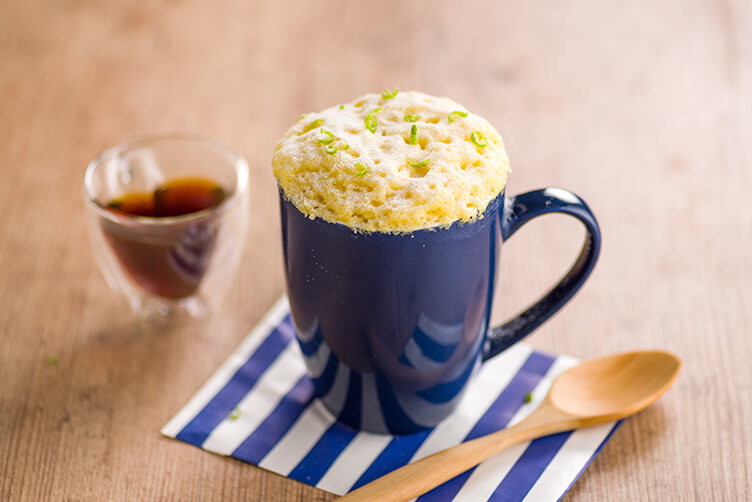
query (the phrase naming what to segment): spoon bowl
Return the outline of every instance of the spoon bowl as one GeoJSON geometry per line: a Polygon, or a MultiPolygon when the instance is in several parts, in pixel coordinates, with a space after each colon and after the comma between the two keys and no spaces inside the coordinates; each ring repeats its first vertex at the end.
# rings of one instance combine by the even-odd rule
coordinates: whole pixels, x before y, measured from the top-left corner
{"type": "Polygon", "coordinates": [[[400,468],[344,496],[341,500],[354,501],[407,501],[416,497],[471,468],[509,446],[543,436],[620,419],[642,410],[651,404],[667,391],[677,378],[681,367],[681,362],[675,355],[661,351],[637,351],[607,356],[583,362],[561,374],[554,382],[546,398],[539,407],[525,419],[513,426],[441,451],[400,468]]]}
{"type": "Polygon", "coordinates": [[[572,415],[586,417],[605,417],[605,421],[615,420],[635,413],[645,408],[668,390],[678,376],[681,365],[681,361],[671,353],[660,351],[641,351],[611,355],[583,362],[561,374],[554,382],[547,397],[554,407],[572,415]]]}

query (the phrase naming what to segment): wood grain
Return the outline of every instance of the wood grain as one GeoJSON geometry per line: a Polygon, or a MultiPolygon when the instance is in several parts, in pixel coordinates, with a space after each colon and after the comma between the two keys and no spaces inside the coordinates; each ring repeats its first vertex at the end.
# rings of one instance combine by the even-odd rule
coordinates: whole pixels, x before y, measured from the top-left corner
{"type": "MultiPolygon", "coordinates": [[[[569,494],[566,500],[743,500],[752,496],[752,373],[748,359],[752,353],[752,209],[752,5],[741,0],[647,2],[461,2],[414,0],[410,2],[124,2],[11,0],[0,3],[0,405],[0,500],[330,500],[333,496],[235,460],[219,457],[159,436],[159,429],[226,357],[283,290],[276,193],[269,165],[273,144],[298,115],[391,86],[450,96],[487,117],[504,135],[513,165],[509,193],[550,185],[573,189],[588,201],[605,231],[602,257],[591,280],[571,304],[528,340],[538,348],[585,358],[618,351],[653,347],[673,351],[684,359],[684,370],[675,387],[652,408],[627,421],[569,494]],[[104,148],[140,134],[177,130],[201,133],[221,139],[246,156],[251,164],[251,225],[244,260],[222,310],[206,322],[163,329],[137,324],[123,303],[110,293],[96,268],[85,230],[79,183],[87,161],[104,148]],[[45,364],[50,354],[60,358],[55,366],[45,364]]],[[[576,253],[582,230],[564,217],[551,217],[527,226],[506,245],[495,316],[500,321],[550,286],[576,253]]]]}

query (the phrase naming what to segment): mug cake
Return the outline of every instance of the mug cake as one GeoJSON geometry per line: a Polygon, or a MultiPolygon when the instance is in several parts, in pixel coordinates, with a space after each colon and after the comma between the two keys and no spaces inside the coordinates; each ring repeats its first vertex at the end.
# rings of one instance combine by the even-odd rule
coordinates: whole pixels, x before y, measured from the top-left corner
{"type": "Polygon", "coordinates": [[[388,90],[380,94],[367,94],[348,103],[337,105],[316,113],[302,115],[277,143],[272,160],[274,174],[285,197],[305,216],[345,225],[357,232],[407,233],[422,229],[447,227],[456,222],[468,222],[482,217],[487,205],[503,191],[509,171],[509,162],[501,136],[485,119],[450,99],[430,96],[419,92],[388,90]]]}

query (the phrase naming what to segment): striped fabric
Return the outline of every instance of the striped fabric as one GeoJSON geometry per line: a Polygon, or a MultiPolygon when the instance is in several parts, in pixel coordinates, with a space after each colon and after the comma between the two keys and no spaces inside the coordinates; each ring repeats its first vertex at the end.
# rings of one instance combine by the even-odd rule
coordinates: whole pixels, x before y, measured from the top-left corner
{"type": "MultiPolygon", "coordinates": [[[[484,364],[454,413],[432,430],[405,436],[392,436],[355,431],[337,422],[313,396],[313,385],[308,378],[289,315],[287,299],[278,302],[231,356],[188,403],[162,430],[164,434],[221,455],[229,455],[336,494],[343,494],[405,464],[456,444],[514,424],[529,414],[542,400],[555,377],[577,362],[566,355],[556,357],[537,352],[520,343],[484,364]],[[524,404],[524,396],[532,392],[532,402],[524,404]]],[[[619,423],[610,423],[595,427],[553,435],[512,447],[419,498],[420,501],[445,500],[557,500],[568,490],[613,433],[619,423]]]]}

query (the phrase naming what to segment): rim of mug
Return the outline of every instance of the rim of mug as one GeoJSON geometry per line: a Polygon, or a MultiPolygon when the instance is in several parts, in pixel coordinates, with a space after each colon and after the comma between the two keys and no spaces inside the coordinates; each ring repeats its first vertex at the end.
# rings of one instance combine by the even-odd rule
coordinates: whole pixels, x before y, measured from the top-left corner
{"type": "Polygon", "coordinates": [[[393,232],[369,231],[354,229],[340,222],[330,221],[320,217],[311,217],[306,215],[287,197],[282,188],[278,185],[278,193],[281,200],[291,206],[295,211],[313,224],[322,226],[328,230],[340,234],[354,236],[355,238],[399,241],[403,239],[426,238],[434,237],[445,238],[448,233],[454,234],[471,231],[488,222],[489,215],[498,212],[500,206],[507,207],[504,202],[506,198],[506,186],[492,199],[487,204],[480,217],[467,221],[456,220],[448,226],[435,226],[416,229],[408,232],[393,232]]]}
{"type": "Polygon", "coordinates": [[[245,158],[235,152],[222,142],[198,134],[186,133],[166,133],[141,136],[106,149],[89,162],[85,171],[83,185],[83,195],[86,202],[99,216],[120,224],[137,224],[149,226],[165,226],[198,221],[208,216],[220,213],[235,205],[248,188],[249,176],[249,166],[245,158]],[[224,156],[235,171],[236,185],[232,194],[217,206],[182,215],[161,217],[134,215],[112,211],[94,194],[93,185],[93,177],[96,170],[104,161],[142,147],[167,142],[188,142],[196,144],[201,144],[214,150],[224,156]]]}

